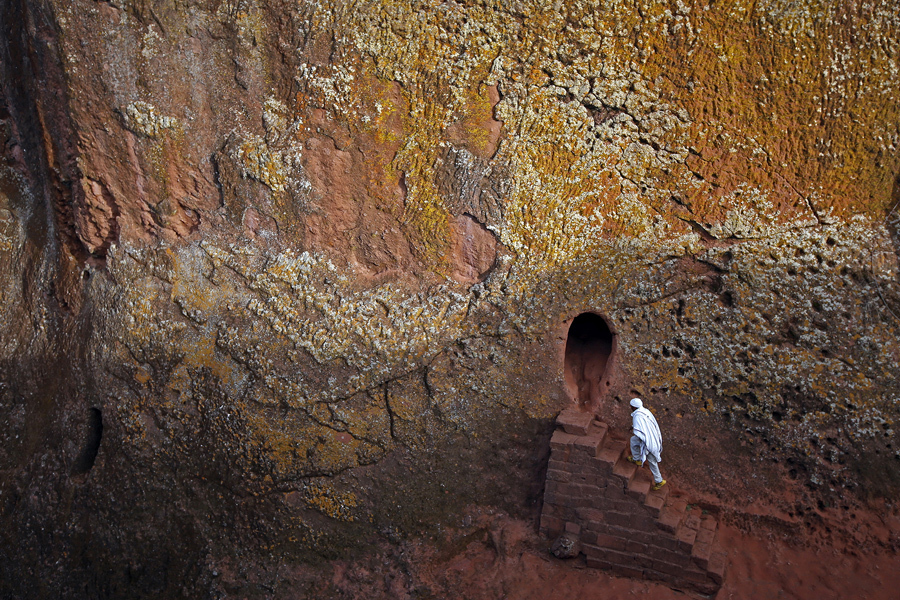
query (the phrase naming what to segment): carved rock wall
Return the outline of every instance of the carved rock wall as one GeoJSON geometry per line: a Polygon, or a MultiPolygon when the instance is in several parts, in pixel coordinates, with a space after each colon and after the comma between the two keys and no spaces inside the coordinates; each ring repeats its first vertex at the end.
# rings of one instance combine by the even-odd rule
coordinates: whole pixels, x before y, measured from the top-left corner
{"type": "Polygon", "coordinates": [[[303,566],[352,558],[378,544],[427,539],[460,520],[465,507],[493,507],[523,519],[536,518],[554,415],[575,401],[564,366],[569,321],[585,311],[604,316],[616,341],[602,388],[588,403],[613,427],[627,418],[626,398],[637,391],[658,409],[671,467],[739,515],[751,504],[771,506],[779,518],[819,532],[825,508],[848,512],[870,496],[890,498],[899,484],[894,434],[900,392],[895,373],[900,354],[898,255],[900,109],[896,96],[900,32],[896,2],[543,2],[160,0],[12,0],[0,3],[0,440],[0,580],[11,595],[78,596],[247,595],[280,585],[277,565],[303,566]],[[693,457],[724,455],[755,479],[706,469],[693,457]]]}

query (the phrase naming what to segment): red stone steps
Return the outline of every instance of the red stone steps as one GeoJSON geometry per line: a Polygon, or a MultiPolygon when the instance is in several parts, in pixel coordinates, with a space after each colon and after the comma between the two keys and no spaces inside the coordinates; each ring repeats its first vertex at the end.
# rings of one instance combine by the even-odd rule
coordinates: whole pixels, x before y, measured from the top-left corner
{"type": "Polygon", "coordinates": [[[647,495],[644,504],[647,508],[654,518],[658,518],[667,499],[670,489],[668,485],[656,490],[650,490],[647,495]]]}
{"type": "Polygon", "coordinates": [[[661,580],[678,589],[691,589],[706,594],[715,593],[721,584],[727,559],[716,538],[717,523],[715,517],[688,503],[687,499],[669,484],[658,490],[652,490],[652,477],[647,469],[639,468],[625,458],[630,450],[627,443],[609,436],[609,427],[589,413],[571,410],[562,412],[557,421],[560,427],[552,436],[540,532],[552,538],[567,536],[575,538],[590,567],[607,569],[619,575],[661,580]]]}
{"type": "MultiPolygon", "coordinates": [[[[653,483],[652,475],[646,470],[636,468],[634,473],[627,485],[626,493],[631,497],[644,503],[651,490],[653,483]]],[[[632,462],[627,464],[631,464],[636,467],[632,462]]]]}
{"type": "Polygon", "coordinates": [[[674,535],[684,516],[688,502],[682,498],[677,498],[670,498],[662,510],[658,521],[658,525],[660,529],[674,535]]]}
{"type": "Polygon", "coordinates": [[[598,454],[598,458],[609,466],[609,472],[612,472],[613,466],[617,464],[625,446],[624,442],[611,440],[598,454]]]}
{"type": "Polygon", "coordinates": [[[565,433],[572,435],[578,435],[582,436],[588,434],[588,429],[595,419],[594,414],[575,410],[567,410],[561,412],[556,421],[557,425],[563,429],[565,433]]]}
{"type": "Polygon", "coordinates": [[[709,563],[707,570],[714,583],[720,586],[724,579],[724,574],[728,557],[724,551],[719,551],[712,554],[709,563]]]}
{"type": "Polygon", "coordinates": [[[697,535],[692,551],[692,557],[695,563],[700,567],[704,569],[708,569],[710,559],[716,546],[716,539],[717,521],[710,515],[705,515],[701,520],[697,535]]]}
{"type": "Polygon", "coordinates": [[[620,457],[620,458],[614,466],[613,470],[613,474],[619,477],[623,480],[623,483],[627,485],[636,473],[638,468],[637,465],[620,457]]]}

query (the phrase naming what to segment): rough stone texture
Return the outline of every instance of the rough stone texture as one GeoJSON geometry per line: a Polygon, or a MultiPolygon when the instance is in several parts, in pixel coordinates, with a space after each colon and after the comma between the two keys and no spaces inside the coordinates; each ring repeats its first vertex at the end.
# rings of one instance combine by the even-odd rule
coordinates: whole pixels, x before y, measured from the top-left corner
{"type": "MultiPolygon", "coordinates": [[[[452,2],[191,0],[6,0],[0,11],[0,594],[16,597],[199,597],[293,595],[277,582],[303,578],[279,567],[352,559],[378,544],[437,535],[469,506],[498,507],[523,519],[537,516],[554,415],[577,399],[564,374],[567,325],[587,310],[604,316],[616,338],[593,407],[610,425],[626,423],[629,396],[638,392],[656,408],[667,439],[667,465],[726,505],[736,522],[773,515],[769,524],[819,527],[824,509],[894,496],[899,483],[893,426],[898,416],[900,197],[899,8],[896,2],[452,2]]],[[[884,549],[894,540],[851,530],[858,543],[884,549]]]]}
{"type": "Polygon", "coordinates": [[[556,557],[562,559],[568,559],[577,557],[581,549],[577,534],[565,532],[555,540],[550,549],[551,553],[556,557]]]}

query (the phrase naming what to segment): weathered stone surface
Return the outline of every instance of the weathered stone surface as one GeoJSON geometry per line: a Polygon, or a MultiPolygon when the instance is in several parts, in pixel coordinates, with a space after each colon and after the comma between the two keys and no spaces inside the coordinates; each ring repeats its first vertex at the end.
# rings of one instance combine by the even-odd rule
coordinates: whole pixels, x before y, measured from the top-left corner
{"type": "Polygon", "coordinates": [[[380,540],[422,539],[454,522],[465,505],[495,506],[524,518],[535,514],[554,415],[582,396],[565,379],[566,324],[583,311],[601,315],[615,336],[601,381],[586,397],[609,424],[625,423],[629,395],[640,393],[656,409],[667,438],[666,462],[723,498],[772,498],[785,472],[814,490],[802,502],[840,504],[865,495],[892,497],[898,485],[893,425],[898,416],[900,197],[900,108],[896,96],[900,30],[897,3],[673,2],[345,2],[9,0],[0,4],[0,519],[0,595],[60,596],[253,595],[280,580],[277,566],[348,557],[380,540]],[[703,456],[721,466],[724,455],[759,470],[757,479],[706,467],[703,456]]]}
{"type": "Polygon", "coordinates": [[[550,552],[556,557],[562,559],[569,559],[577,557],[580,551],[581,547],[578,534],[565,532],[554,541],[550,548],[550,552]]]}

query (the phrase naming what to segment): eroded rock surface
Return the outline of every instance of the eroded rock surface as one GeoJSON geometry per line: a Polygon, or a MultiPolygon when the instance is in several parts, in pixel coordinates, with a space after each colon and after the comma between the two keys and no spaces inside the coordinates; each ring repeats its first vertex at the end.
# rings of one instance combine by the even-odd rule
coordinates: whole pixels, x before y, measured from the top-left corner
{"type": "Polygon", "coordinates": [[[289,596],[279,581],[306,581],[310,564],[340,565],[382,543],[406,579],[386,586],[386,598],[413,593],[417,574],[393,552],[409,539],[435,540],[436,551],[452,551],[440,532],[459,523],[466,507],[497,508],[525,520],[537,517],[554,415],[579,399],[613,426],[625,426],[628,398],[639,393],[654,407],[667,439],[666,467],[741,523],[804,527],[813,535],[845,535],[881,553],[897,541],[822,515],[893,495],[900,483],[893,428],[899,413],[900,101],[900,5],[890,3],[681,2],[343,2],[11,0],[0,5],[0,456],[0,584],[5,595],[38,597],[289,596]],[[602,315],[614,336],[599,388],[581,394],[564,366],[568,323],[582,312],[602,315]]]}

